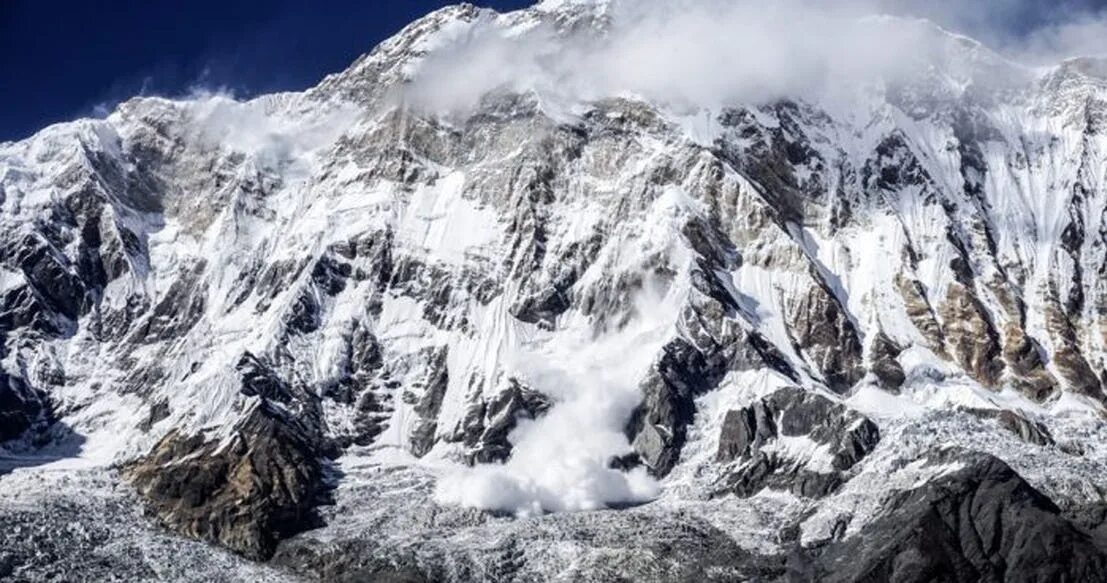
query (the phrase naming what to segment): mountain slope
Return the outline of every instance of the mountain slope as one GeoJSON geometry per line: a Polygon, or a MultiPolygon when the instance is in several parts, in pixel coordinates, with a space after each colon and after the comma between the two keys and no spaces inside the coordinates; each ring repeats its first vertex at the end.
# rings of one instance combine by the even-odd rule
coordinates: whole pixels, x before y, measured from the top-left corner
{"type": "MultiPolygon", "coordinates": [[[[1099,60],[1071,60],[1045,72],[1026,69],[925,23],[875,18],[862,25],[922,34],[940,56],[922,75],[884,77],[841,93],[697,107],[620,92],[571,99],[539,82],[482,88],[462,109],[434,110],[425,101],[441,56],[488,35],[527,47],[618,36],[620,12],[607,3],[548,2],[504,16],[463,4],[428,15],[312,90],[240,102],[221,96],[131,99],[106,118],[52,126],[25,141],[0,146],[0,423],[2,483],[32,500],[79,499],[87,475],[127,485],[111,497],[142,500],[152,518],[174,531],[311,578],[388,576],[435,580],[626,577],[647,580],[815,577],[974,580],[1094,576],[1104,561],[1095,506],[1102,504],[1105,308],[1106,76],[1099,60]],[[1081,549],[1074,563],[1057,545],[1081,549]],[[31,491],[57,483],[56,496],[31,491]],[[843,569],[842,556],[865,559],[843,569]],[[913,539],[895,529],[913,523],[913,539]]],[[[29,553],[18,549],[5,564],[19,576],[48,578],[29,553]]]]}

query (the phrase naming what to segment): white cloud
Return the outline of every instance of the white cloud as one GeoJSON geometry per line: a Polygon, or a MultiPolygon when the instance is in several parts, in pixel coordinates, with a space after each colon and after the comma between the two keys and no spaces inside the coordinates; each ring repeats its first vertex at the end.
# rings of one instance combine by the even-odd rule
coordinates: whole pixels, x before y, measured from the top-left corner
{"type": "Polygon", "coordinates": [[[874,8],[893,14],[908,14],[926,18],[976,39],[1014,59],[1033,65],[1055,64],[1066,58],[1080,56],[1104,56],[1107,52],[1107,13],[1101,0],[1058,0],[1051,2],[1036,0],[990,0],[986,2],[968,2],[961,0],[881,0],[874,8]]]}
{"type": "Polygon", "coordinates": [[[313,152],[330,146],[354,124],[360,112],[356,107],[345,103],[314,108],[308,113],[294,111],[290,112],[279,106],[270,106],[272,101],[281,100],[280,94],[247,101],[238,101],[227,91],[212,92],[195,88],[186,103],[197,143],[234,150],[251,156],[256,163],[272,167],[302,161],[313,152]]]}
{"type": "Polygon", "coordinates": [[[1099,57],[1107,57],[1107,12],[1076,21],[1057,24],[1041,28],[1033,32],[1014,49],[1018,57],[1027,62],[1037,64],[1051,64],[1066,58],[1082,56],[1099,57]]]}
{"type": "Polygon", "coordinates": [[[408,95],[414,104],[436,111],[468,110],[492,90],[534,91],[553,102],[571,102],[629,93],[673,105],[713,106],[726,102],[764,101],[784,96],[802,96],[878,75],[893,75],[919,67],[934,49],[936,30],[917,22],[859,18],[865,11],[856,3],[834,5],[831,9],[800,0],[770,2],[707,0],[682,0],[671,2],[617,3],[612,6],[613,23],[608,35],[598,35],[591,29],[559,36],[551,28],[541,26],[522,31],[508,30],[495,22],[479,21],[428,57],[408,95]]]}
{"type": "Polygon", "coordinates": [[[782,97],[817,97],[859,84],[914,75],[932,65],[947,66],[959,74],[981,74],[955,53],[968,47],[929,23],[912,16],[925,17],[949,29],[988,37],[1005,54],[1034,64],[1062,55],[1104,52],[1107,36],[1103,19],[1083,12],[1078,19],[1047,26],[1027,35],[999,33],[1030,12],[1025,0],[1000,0],[988,4],[945,1],[925,3],[914,0],[849,0],[838,2],[815,2],[811,0],[673,0],[662,2],[615,1],[609,4],[612,23],[606,36],[590,28],[558,35],[549,25],[510,30],[497,21],[479,20],[463,31],[456,30],[427,58],[406,95],[410,103],[434,111],[467,112],[492,90],[535,91],[549,104],[569,104],[615,95],[635,95],[670,105],[715,106],[724,103],[767,101],[782,97]],[[866,18],[884,12],[910,18],[866,18]]]}

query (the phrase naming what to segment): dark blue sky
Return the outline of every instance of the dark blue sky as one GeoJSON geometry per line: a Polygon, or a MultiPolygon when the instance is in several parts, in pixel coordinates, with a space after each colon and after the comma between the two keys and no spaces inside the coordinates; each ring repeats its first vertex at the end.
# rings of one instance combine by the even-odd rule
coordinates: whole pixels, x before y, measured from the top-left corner
{"type": "MultiPolygon", "coordinates": [[[[181,95],[196,86],[231,89],[238,95],[252,95],[271,91],[308,88],[328,73],[340,71],[354,59],[419,16],[450,2],[430,0],[159,0],[0,0],[0,141],[20,139],[48,124],[97,113],[98,108],[138,94],[181,95]]],[[[530,5],[526,0],[480,0],[475,3],[503,10],[530,5]]]]}
{"type": "MultiPolygon", "coordinates": [[[[51,123],[101,113],[123,99],[140,94],[179,96],[196,87],[229,89],[241,97],[279,90],[304,89],[330,73],[340,71],[361,54],[418,17],[452,0],[0,0],[0,141],[20,139],[51,123]]],[[[1107,29],[1107,0],[866,0],[884,11],[923,15],[998,47],[1019,43],[1041,29],[1094,16],[1107,29]]],[[[471,0],[478,4],[506,11],[531,4],[533,0],[471,0]]]]}

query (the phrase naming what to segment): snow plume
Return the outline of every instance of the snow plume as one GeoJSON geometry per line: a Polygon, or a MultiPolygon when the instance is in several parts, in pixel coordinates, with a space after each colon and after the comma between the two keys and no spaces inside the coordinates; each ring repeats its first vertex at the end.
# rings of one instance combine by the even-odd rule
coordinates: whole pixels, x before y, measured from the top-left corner
{"type": "Polygon", "coordinates": [[[274,94],[248,101],[239,101],[227,92],[196,92],[188,102],[198,143],[225,148],[253,156],[258,163],[272,167],[300,160],[319,150],[330,146],[356,122],[359,111],[356,107],[346,104],[325,104],[316,107],[307,115],[293,107],[298,96],[291,94],[274,94]]]}
{"type": "Polygon", "coordinates": [[[811,97],[859,82],[920,73],[936,59],[945,58],[950,36],[928,22],[910,19],[868,18],[861,2],[825,5],[804,0],[757,1],[677,0],[669,2],[612,2],[596,26],[581,26],[557,31],[552,24],[506,26],[503,19],[485,18],[462,30],[451,28],[423,64],[409,92],[410,102],[433,111],[468,111],[485,95],[494,91],[535,92],[547,101],[571,103],[624,94],[675,106],[713,107],[724,104],[760,102],[786,97],[811,97]]]}
{"type": "MultiPolygon", "coordinates": [[[[1006,79],[1017,67],[1009,57],[1034,64],[1050,57],[1107,51],[1106,20],[1092,13],[1017,35],[1008,30],[1005,36],[982,26],[991,5],[972,9],[980,3],[926,3],[909,0],[851,0],[818,3],[813,0],[679,0],[640,2],[609,0],[584,8],[599,16],[591,23],[557,27],[553,18],[515,20],[490,16],[444,30],[405,93],[409,103],[433,112],[467,113],[491,92],[534,93],[547,104],[565,106],[612,96],[632,96],[675,107],[711,108],[726,105],[769,102],[783,97],[819,100],[862,86],[910,79],[937,69],[955,73],[954,83],[990,80],[984,76],[997,70],[1006,79]],[[1002,51],[997,54],[975,42],[946,31],[978,32],[1002,51]]],[[[564,10],[571,3],[545,1],[536,11],[564,10]]],[[[1011,7],[1001,14],[1022,14],[1011,7]]]]}
{"type": "Polygon", "coordinates": [[[473,507],[525,516],[549,512],[589,510],[650,501],[660,493],[658,483],[641,467],[626,472],[608,467],[611,459],[632,452],[623,428],[641,397],[639,386],[670,333],[678,301],[660,293],[644,292],[636,303],[634,319],[620,330],[597,338],[581,337],[562,339],[540,351],[515,355],[506,366],[524,372],[517,375],[530,386],[554,400],[554,406],[537,420],[522,420],[509,437],[513,446],[512,455],[504,464],[490,464],[461,469],[439,480],[436,497],[439,503],[473,507]]]}

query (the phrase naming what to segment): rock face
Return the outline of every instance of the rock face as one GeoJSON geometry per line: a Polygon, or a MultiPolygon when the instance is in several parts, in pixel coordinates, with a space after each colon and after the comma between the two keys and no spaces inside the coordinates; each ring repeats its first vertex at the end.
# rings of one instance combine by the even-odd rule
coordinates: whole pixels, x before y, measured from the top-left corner
{"type": "Polygon", "coordinates": [[[465,444],[471,448],[466,454],[466,458],[469,463],[485,463],[504,462],[511,454],[511,444],[508,439],[511,431],[515,429],[521,419],[533,420],[544,414],[551,406],[549,398],[530,389],[520,386],[516,381],[510,388],[497,395],[487,403],[474,408],[465,422],[465,444]]]}
{"type": "Polygon", "coordinates": [[[694,399],[710,389],[721,379],[726,361],[719,357],[713,362],[689,343],[678,340],[669,344],[655,370],[645,382],[643,387],[644,399],[628,425],[628,433],[633,436],[633,445],[637,453],[656,474],[665,475],[674,467],[686,439],[687,428],[693,421],[695,409],[694,399]]]}
{"type": "Polygon", "coordinates": [[[847,472],[875,447],[879,439],[879,430],[873,422],[859,414],[820,396],[798,388],[786,388],[777,391],[748,407],[727,412],[722,426],[716,458],[719,463],[733,464],[733,469],[728,471],[724,480],[723,490],[744,497],[750,496],[765,488],[788,490],[800,496],[821,497],[831,493],[848,478],[847,472]]]}
{"type": "Polygon", "coordinates": [[[871,351],[871,370],[883,390],[893,393],[898,393],[906,379],[905,372],[902,365],[897,360],[905,348],[893,343],[883,332],[879,332],[875,335],[871,351]]]}
{"type": "Polygon", "coordinates": [[[308,438],[277,419],[277,412],[260,409],[245,419],[237,433],[226,443],[206,442],[199,436],[184,436],[171,432],[148,455],[127,468],[125,473],[148,503],[150,511],[164,524],[188,536],[220,544],[253,559],[265,559],[272,555],[278,540],[318,524],[313,510],[324,498],[322,454],[308,438]]]}
{"type": "Polygon", "coordinates": [[[38,583],[49,581],[171,580],[175,581],[208,580],[243,582],[296,581],[295,576],[263,564],[247,561],[209,543],[184,538],[143,517],[142,505],[132,489],[118,489],[113,478],[76,471],[58,477],[11,474],[5,478],[5,503],[0,506],[0,517],[5,527],[0,533],[0,580],[38,583]],[[75,481],[81,484],[80,493],[73,496],[61,495],[75,481]]]}
{"type": "Polygon", "coordinates": [[[982,417],[996,419],[999,426],[1019,437],[1022,440],[1033,445],[1044,446],[1054,445],[1055,442],[1047,426],[1040,422],[1029,419],[1024,416],[1009,410],[983,409],[971,410],[971,412],[982,417]]]}
{"type": "MultiPolygon", "coordinates": [[[[105,118],[54,125],[20,142],[0,144],[0,490],[80,466],[133,488],[149,514],[172,531],[322,579],[348,572],[400,580],[539,579],[727,580],[784,578],[966,580],[1095,578],[1103,545],[1080,530],[1102,531],[1101,521],[1066,519],[1057,509],[1098,508],[1107,464],[1103,372],[1107,365],[1107,75],[1102,61],[1082,59],[1031,71],[926,23],[873,19],[885,37],[925,38],[940,58],[919,77],[846,88],[833,104],[798,95],[763,101],[681,105],[615,92],[573,98],[506,83],[457,111],[416,100],[441,56],[483,39],[578,51],[577,42],[606,43],[621,13],[604,1],[548,1],[506,15],[464,4],[429,14],[314,88],[239,102],[225,97],[130,99],[105,118]],[[885,479],[952,442],[949,472],[900,484],[885,479]],[[478,480],[456,503],[500,512],[505,498],[519,519],[439,503],[455,472],[478,480]],[[567,495],[580,516],[550,514],[567,495]]],[[[75,551],[148,527],[63,536],[75,551]]],[[[29,515],[0,499],[0,517],[29,515]]]]}
{"type": "Polygon", "coordinates": [[[865,527],[857,537],[829,548],[817,558],[816,579],[832,581],[1103,581],[1107,555],[1087,533],[1062,516],[1056,505],[1032,487],[1003,462],[991,456],[960,451],[946,451],[932,456],[926,463],[955,464],[960,467],[916,489],[899,492],[885,502],[883,514],[865,527]]]}
{"type": "Polygon", "coordinates": [[[42,401],[42,396],[28,386],[19,378],[0,372],[0,441],[6,441],[18,437],[30,428],[42,416],[46,409],[42,401]]]}

